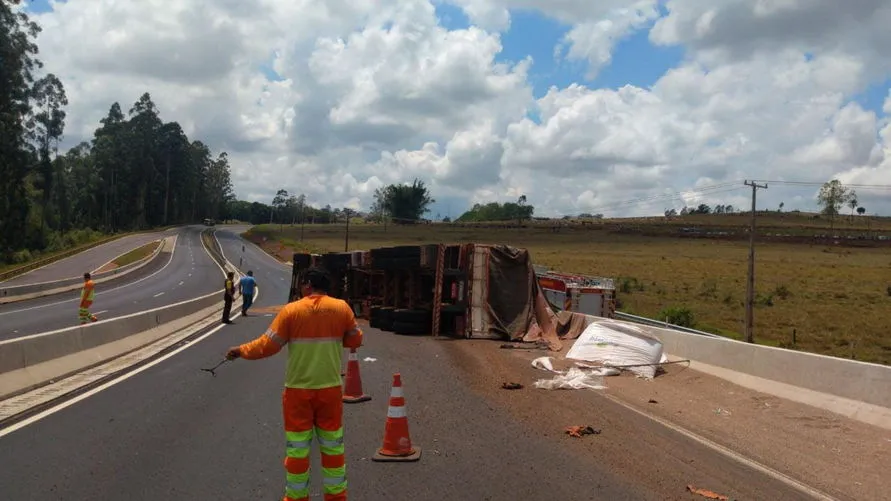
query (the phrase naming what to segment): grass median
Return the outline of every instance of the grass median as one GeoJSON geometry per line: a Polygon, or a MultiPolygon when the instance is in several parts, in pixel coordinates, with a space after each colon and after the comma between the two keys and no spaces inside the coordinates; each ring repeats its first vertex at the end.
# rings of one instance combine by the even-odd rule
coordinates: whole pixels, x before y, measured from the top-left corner
{"type": "MultiPolygon", "coordinates": [[[[565,228],[555,232],[551,226],[506,229],[463,227],[436,224],[411,226],[350,224],[349,249],[445,242],[503,243],[529,249],[535,262],[559,271],[615,278],[621,311],[675,323],[737,339],[743,338],[748,242],[633,235],[592,228],[565,228]]],[[[758,243],[756,257],[755,339],[759,343],[891,365],[891,337],[887,333],[887,312],[891,306],[891,259],[886,248],[865,248],[783,243],[758,243]]],[[[302,242],[300,226],[260,225],[244,235],[282,261],[290,261],[293,252],[343,251],[346,231],[345,225],[306,225],[302,242]]]]}
{"type": "Polygon", "coordinates": [[[152,254],[162,243],[164,241],[158,240],[160,241],[154,241],[132,250],[114,259],[111,263],[116,268],[122,267],[137,262],[146,258],[152,254]]]}

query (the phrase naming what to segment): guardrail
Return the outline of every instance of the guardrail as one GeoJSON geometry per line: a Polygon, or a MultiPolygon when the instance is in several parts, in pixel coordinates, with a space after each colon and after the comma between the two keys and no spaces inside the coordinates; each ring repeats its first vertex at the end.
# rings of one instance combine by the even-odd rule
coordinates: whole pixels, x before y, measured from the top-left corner
{"type": "MultiPolygon", "coordinates": [[[[222,290],[218,290],[201,297],[96,323],[73,327],[0,342],[0,400],[28,391],[132,352],[187,327],[203,322],[222,309],[222,290]]],[[[207,248],[211,258],[225,270],[228,264],[217,248],[207,248]]]]}
{"type": "MultiPolygon", "coordinates": [[[[78,289],[83,282],[83,277],[73,277],[67,279],[6,287],[0,287],[0,304],[13,302],[56,294],[78,289]]],[[[159,244],[152,254],[132,263],[98,274],[93,275],[94,282],[98,284],[122,277],[147,265],[156,259],[166,247],[167,240],[175,237],[161,238],[159,244]]]]}
{"type": "Polygon", "coordinates": [[[615,316],[616,319],[640,324],[669,329],[692,334],[715,338],[722,337],[718,335],[694,329],[676,325],[657,320],[616,311],[615,316]]]}

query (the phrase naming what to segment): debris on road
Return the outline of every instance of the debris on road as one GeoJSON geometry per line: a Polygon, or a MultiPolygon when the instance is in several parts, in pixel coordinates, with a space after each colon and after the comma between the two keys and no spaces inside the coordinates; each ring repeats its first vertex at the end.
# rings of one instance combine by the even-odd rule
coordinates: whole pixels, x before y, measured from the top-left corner
{"type": "Polygon", "coordinates": [[[709,490],[697,488],[691,485],[687,485],[687,490],[691,493],[699,495],[706,498],[721,501],[729,501],[728,497],[714,492],[709,490]]]}
{"type": "Polygon", "coordinates": [[[650,399],[649,398],[648,403],[654,404],[658,403],[658,401],[654,399],[650,399]]]}
{"type": "Polygon", "coordinates": [[[502,389],[511,390],[523,389],[525,387],[522,384],[513,382],[507,383],[509,382],[504,382],[506,383],[502,383],[502,389]]]}
{"type": "Polygon", "coordinates": [[[529,343],[523,344],[513,344],[507,343],[500,345],[500,349],[508,349],[531,350],[547,350],[549,349],[547,345],[540,342],[537,342],[531,345],[529,343]]]}
{"type": "Polygon", "coordinates": [[[366,357],[362,360],[365,362],[373,362],[377,361],[377,359],[372,357],[366,357]]]}
{"type": "Polygon", "coordinates": [[[549,372],[560,373],[554,369],[551,357],[539,357],[532,361],[532,366],[539,369],[549,371],[549,372]]]}
{"type": "Polygon", "coordinates": [[[565,429],[565,433],[572,437],[580,438],[586,435],[597,435],[601,433],[601,429],[596,429],[590,426],[570,426],[565,429]]]}
{"type": "Polygon", "coordinates": [[[564,374],[559,374],[549,380],[539,380],[534,383],[537,388],[550,390],[563,389],[590,389],[594,390],[607,389],[603,382],[603,376],[589,372],[584,371],[576,367],[572,367],[564,374]]]}

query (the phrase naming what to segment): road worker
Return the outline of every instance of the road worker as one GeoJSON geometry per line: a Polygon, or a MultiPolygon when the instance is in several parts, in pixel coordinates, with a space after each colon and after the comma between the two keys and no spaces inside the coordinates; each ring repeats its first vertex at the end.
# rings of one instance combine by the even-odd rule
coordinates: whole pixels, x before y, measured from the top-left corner
{"type": "Polygon", "coordinates": [[[242,316],[248,316],[247,311],[252,306],[256,283],[256,282],[253,276],[253,272],[249,270],[246,276],[242,277],[239,282],[240,289],[240,293],[242,297],[242,316]]]}
{"type": "Polygon", "coordinates": [[[79,307],[79,319],[81,324],[85,324],[88,322],[95,322],[99,319],[94,315],[90,313],[89,309],[94,300],[95,294],[95,285],[91,278],[91,273],[84,273],[84,285],[82,290],[81,299],[79,307]]]}
{"type": "Polygon", "coordinates": [[[235,292],[236,292],[234,278],[234,272],[228,271],[224,285],[224,306],[222,316],[222,324],[231,324],[232,322],[230,318],[232,304],[234,300],[235,292]]]}
{"type": "Polygon", "coordinates": [[[227,358],[261,359],[275,354],[287,345],[288,353],[285,387],[283,394],[283,409],[286,440],[286,457],[284,461],[287,477],[284,501],[309,501],[310,460],[309,456],[313,433],[319,441],[324,482],[324,501],[346,501],[347,483],[344,452],[341,366],[343,348],[358,348],[362,345],[363,334],[357,324],[353,311],[345,301],[329,296],[330,279],[323,269],[309,268],[301,284],[302,298],[286,305],[277,315],[264,334],[251,342],[228,349],[227,358]]]}

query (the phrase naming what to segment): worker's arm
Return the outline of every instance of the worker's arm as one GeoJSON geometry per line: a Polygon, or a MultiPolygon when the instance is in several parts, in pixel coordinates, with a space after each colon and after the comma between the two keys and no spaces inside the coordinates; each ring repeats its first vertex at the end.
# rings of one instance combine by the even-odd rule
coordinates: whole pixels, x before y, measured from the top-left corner
{"type": "Polygon", "coordinates": [[[363,342],[364,334],[359,327],[356,321],[354,313],[352,309],[348,304],[344,302],[344,309],[343,313],[344,317],[344,328],[343,347],[357,349],[362,346],[363,342]]]}
{"type": "Polygon", "coordinates": [[[227,358],[236,358],[240,357],[250,360],[262,359],[276,354],[288,343],[288,328],[291,320],[289,315],[284,308],[276,317],[265,333],[254,340],[236,347],[231,348],[227,354],[227,358]]]}

